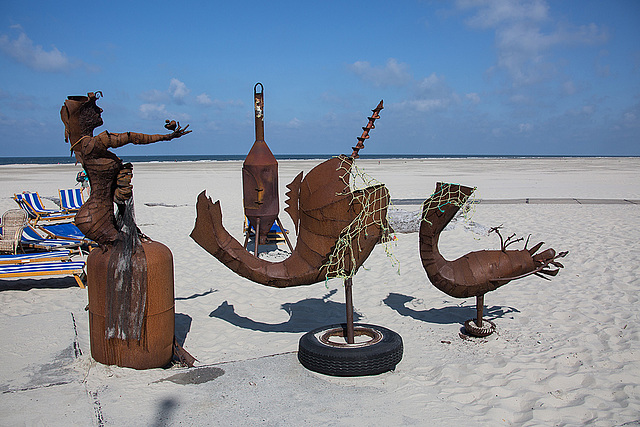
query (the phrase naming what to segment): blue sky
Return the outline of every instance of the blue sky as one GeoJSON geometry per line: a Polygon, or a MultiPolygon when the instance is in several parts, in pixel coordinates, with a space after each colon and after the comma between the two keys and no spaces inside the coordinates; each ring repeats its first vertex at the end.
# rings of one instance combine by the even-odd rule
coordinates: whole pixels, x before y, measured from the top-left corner
{"type": "Polygon", "coordinates": [[[175,119],[194,130],[184,138],[143,147],[122,147],[116,152],[122,155],[197,154],[246,154],[254,141],[253,85],[262,81],[265,100],[265,139],[275,154],[349,154],[371,109],[383,98],[385,107],[362,154],[579,155],[640,155],[640,1],[517,1],[495,0],[424,1],[240,1],[62,2],[26,1],[4,2],[0,25],[0,156],[65,156],[68,152],[58,111],[66,96],[101,90],[104,125],[97,131],[163,133],[164,119],[175,119]]]}

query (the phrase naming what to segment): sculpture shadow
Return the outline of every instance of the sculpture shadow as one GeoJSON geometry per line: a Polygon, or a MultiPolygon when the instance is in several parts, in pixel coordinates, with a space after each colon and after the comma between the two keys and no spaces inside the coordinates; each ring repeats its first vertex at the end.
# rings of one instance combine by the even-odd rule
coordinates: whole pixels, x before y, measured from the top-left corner
{"type": "MultiPolygon", "coordinates": [[[[233,306],[224,301],[220,306],[210,313],[210,317],[218,318],[241,328],[265,332],[287,332],[291,333],[306,332],[325,325],[346,322],[346,304],[327,300],[338,291],[333,290],[321,298],[311,298],[292,303],[286,303],[281,306],[290,316],[286,322],[274,324],[259,322],[236,314],[233,306]]],[[[360,320],[363,316],[354,310],[354,321],[360,320]]]]}
{"type": "Polygon", "coordinates": [[[190,329],[192,322],[192,318],[185,314],[179,313],[175,313],[175,336],[176,340],[180,346],[184,346],[185,341],[190,329]]]}
{"type": "MultiPolygon", "coordinates": [[[[440,308],[434,308],[426,310],[414,310],[405,306],[406,303],[416,299],[413,297],[396,293],[390,293],[383,301],[383,303],[401,315],[413,318],[413,319],[429,323],[440,324],[453,324],[457,323],[462,324],[467,320],[471,318],[475,318],[477,314],[475,306],[452,306],[440,308]]],[[[485,316],[491,319],[500,318],[510,313],[519,312],[516,308],[510,307],[492,306],[494,307],[486,307],[484,312],[485,316]]]]}
{"type": "Polygon", "coordinates": [[[79,286],[73,277],[69,276],[70,277],[30,279],[4,280],[0,280],[0,291],[10,290],[25,291],[33,289],[61,289],[77,287],[79,286]]]}
{"type": "MultiPolygon", "coordinates": [[[[267,242],[269,243],[261,244],[259,245],[258,252],[259,254],[268,252],[272,252],[278,249],[278,247],[277,243],[271,242],[267,242]]],[[[255,240],[252,236],[252,238],[250,238],[247,244],[246,250],[253,254],[255,251],[255,240]]]]}
{"type": "Polygon", "coordinates": [[[187,297],[175,297],[175,300],[188,300],[193,299],[211,294],[212,293],[217,292],[217,290],[210,289],[209,291],[206,291],[202,293],[199,293],[193,294],[187,297]]]}

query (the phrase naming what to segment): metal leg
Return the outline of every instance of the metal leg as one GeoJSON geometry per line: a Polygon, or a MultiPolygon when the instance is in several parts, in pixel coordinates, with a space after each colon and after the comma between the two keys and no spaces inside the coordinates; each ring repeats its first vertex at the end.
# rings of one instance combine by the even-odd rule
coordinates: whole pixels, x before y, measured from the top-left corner
{"type": "Polygon", "coordinates": [[[476,297],[476,307],[477,311],[476,324],[479,328],[481,328],[483,323],[483,311],[484,299],[484,295],[481,295],[476,297]]]}
{"type": "Polygon", "coordinates": [[[350,277],[345,280],[345,288],[346,314],[347,336],[347,344],[354,344],[354,329],[353,312],[352,289],[352,278],[350,277]]]}
{"type": "Polygon", "coordinates": [[[280,220],[279,219],[277,216],[276,221],[283,235],[287,245],[292,252],[294,251],[290,242],[283,226],[280,220]]]}

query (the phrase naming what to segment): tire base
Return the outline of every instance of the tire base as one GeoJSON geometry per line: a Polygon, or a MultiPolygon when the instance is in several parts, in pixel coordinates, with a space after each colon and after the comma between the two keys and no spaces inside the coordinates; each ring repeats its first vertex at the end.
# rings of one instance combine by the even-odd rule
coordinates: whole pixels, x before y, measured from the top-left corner
{"type": "Polygon", "coordinates": [[[305,334],[300,338],[298,356],[300,363],[309,370],[327,375],[344,377],[376,375],[395,369],[396,365],[401,361],[403,352],[403,342],[399,334],[384,327],[373,325],[355,323],[354,328],[358,336],[367,336],[372,339],[354,344],[333,343],[326,337],[335,335],[343,336],[343,332],[346,328],[346,324],[337,324],[320,327],[305,334]]]}

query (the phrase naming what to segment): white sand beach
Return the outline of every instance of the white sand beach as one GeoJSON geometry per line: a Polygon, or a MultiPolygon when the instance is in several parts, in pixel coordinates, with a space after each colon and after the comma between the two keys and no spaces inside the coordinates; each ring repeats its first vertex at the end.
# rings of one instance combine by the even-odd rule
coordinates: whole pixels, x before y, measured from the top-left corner
{"type": "MultiPolygon", "coordinates": [[[[204,189],[213,200],[221,200],[225,228],[242,243],[243,215],[241,161],[135,163],[133,179],[137,224],[146,235],[170,247],[174,257],[176,334],[186,350],[199,360],[194,368],[136,370],[98,364],[90,356],[86,289],[80,289],[72,277],[0,280],[0,426],[36,425],[119,426],[146,425],[226,426],[455,425],[640,425],[640,158],[541,158],[537,159],[428,159],[357,160],[360,169],[388,186],[395,205],[391,210],[392,219],[421,209],[414,199],[423,200],[432,193],[438,180],[477,187],[475,210],[469,222],[458,221],[440,236],[440,250],[448,260],[479,249],[499,249],[499,237],[485,234],[490,227],[502,225],[504,237],[512,233],[569,253],[559,274],[550,281],[529,275],[485,295],[485,316],[498,325],[495,334],[485,338],[460,337],[464,321],[475,316],[475,299],[453,299],[430,284],[418,254],[418,232],[397,233],[391,251],[400,264],[395,267],[379,244],[354,278],[353,295],[357,321],[384,326],[402,335],[405,355],[394,371],[371,377],[339,378],[310,372],[297,361],[298,338],[315,327],[345,321],[344,289],[341,280],[284,289],[269,288],[239,277],[188,237],[194,225],[196,196],[204,189]]],[[[51,208],[61,189],[74,187],[79,165],[4,165],[0,167],[0,211],[16,208],[13,193],[36,190],[51,208]]],[[[279,162],[280,209],[284,208],[286,186],[300,171],[307,172],[320,161],[283,160],[279,162]]],[[[285,243],[269,247],[265,256],[286,257],[288,250],[285,243]]],[[[295,245],[295,234],[290,218],[282,211],[281,218],[295,245]]]]}

